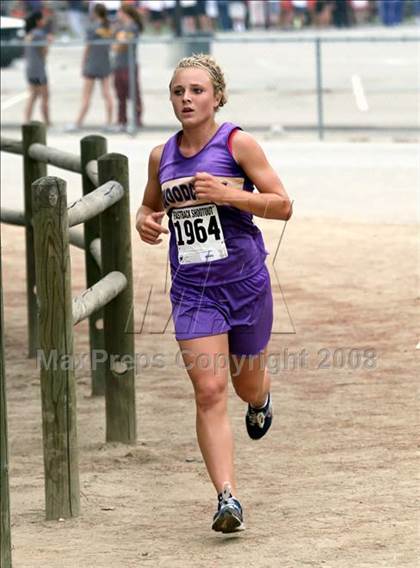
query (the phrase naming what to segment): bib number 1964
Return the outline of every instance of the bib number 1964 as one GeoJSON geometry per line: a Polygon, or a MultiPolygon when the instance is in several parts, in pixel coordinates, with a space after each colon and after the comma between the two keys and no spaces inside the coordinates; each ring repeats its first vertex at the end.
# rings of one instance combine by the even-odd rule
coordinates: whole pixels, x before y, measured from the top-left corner
{"type": "Polygon", "coordinates": [[[172,221],[175,231],[178,250],[178,257],[180,264],[203,263],[224,258],[228,256],[223,233],[216,205],[214,204],[174,209],[172,212],[172,221]]]}

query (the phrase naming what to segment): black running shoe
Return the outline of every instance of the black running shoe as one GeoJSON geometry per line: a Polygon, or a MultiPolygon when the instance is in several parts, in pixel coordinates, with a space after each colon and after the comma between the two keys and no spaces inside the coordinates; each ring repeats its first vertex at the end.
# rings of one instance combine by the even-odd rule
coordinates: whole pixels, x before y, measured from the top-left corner
{"type": "Polygon", "coordinates": [[[245,419],[248,435],[254,440],[262,438],[270,428],[272,421],[273,413],[270,394],[269,392],[266,404],[260,408],[253,408],[249,403],[245,419]]]}
{"type": "Polygon", "coordinates": [[[242,507],[237,499],[232,496],[230,485],[226,482],[223,489],[223,492],[218,495],[218,509],[213,518],[212,529],[217,532],[228,533],[244,530],[242,507]]]}

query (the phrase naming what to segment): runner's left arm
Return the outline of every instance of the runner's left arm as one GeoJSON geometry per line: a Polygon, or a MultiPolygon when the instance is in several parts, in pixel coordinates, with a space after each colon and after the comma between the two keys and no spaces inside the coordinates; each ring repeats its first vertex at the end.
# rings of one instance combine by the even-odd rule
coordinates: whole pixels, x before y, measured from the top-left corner
{"type": "Polygon", "coordinates": [[[292,214],[292,204],[279,177],[268,161],[262,149],[252,136],[242,131],[237,130],[232,140],[232,153],[234,158],[255,185],[258,191],[253,193],[224,185],[214,177],[205,172],[198,172],[195,178],[195,191],[198,198],[212,201],[218,204],[233,206],[257,216],[273,219],[288,220],[292,214]]]}

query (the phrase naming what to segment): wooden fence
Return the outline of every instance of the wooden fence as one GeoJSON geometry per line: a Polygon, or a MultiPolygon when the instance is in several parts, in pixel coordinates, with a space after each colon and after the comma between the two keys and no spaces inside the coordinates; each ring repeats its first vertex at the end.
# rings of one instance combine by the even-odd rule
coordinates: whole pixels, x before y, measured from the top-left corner
{"type": "Polygon", "coordinates": [[[128,161],[122,154],[106,154],[106,139],[100,136],[89,136],[81,139],[81,157],[46,146],[45,126],[35,122],[22,126],[22,142],[1,138],[1,150],[23,155],[25,195],[25,212],[1,209],[1,221],[24,226],[26,233],[26,251],[29,357],[37,356],[40,363],[45,477],[46,511],[47,520],[78,515],[79,509],[79,487],[73,340],[73,327],[88,317],[92,376],[92,395],[105,394],[106,420],[106,441],[132,443],[136,440],[134,331],[131,236],[130,229],[128,161]],[[74,299],[71,294],[70,243],[85,250],[87,289],[74,299]],[[47,164],[82,174],[83,197],[68,206],[65,180],[47,175],[47,164]],[[84,232],[73,227],[84,224],[84,232]]]}
{"type": "Polygon", "coordinates": [[[11,568],[11,545],[10,522],[9,485],[8,462],[7,408],[6,399],[6,383],[4,353],[4,326],[3,305],[2,282],[1,243],[1,232],[0,235],[0,564],[1,568],[11,568]]]}

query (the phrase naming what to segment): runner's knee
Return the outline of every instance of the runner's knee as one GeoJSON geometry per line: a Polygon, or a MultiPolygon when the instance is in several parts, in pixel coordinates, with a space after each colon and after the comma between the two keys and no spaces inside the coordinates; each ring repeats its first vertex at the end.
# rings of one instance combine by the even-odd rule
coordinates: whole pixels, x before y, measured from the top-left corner
{"type": "Polygon", "coordinates": [[[195,395],[197,407],[201,410],[208,410],[221,403],[227,396],[227,385],[225,380],[215,378],[215,377],[208,376],[208,378],[201,381],[199,385],[195,385],[195,395]]]}
{"type": "Polygon", "coordinates": [[[245,402],[251,402],[256,400],[260,397],[261,391],[261,384],[257,383],[253,383],[241,384],[241,380],[233,381],[234,389],[237,395],[245,402]]]}

